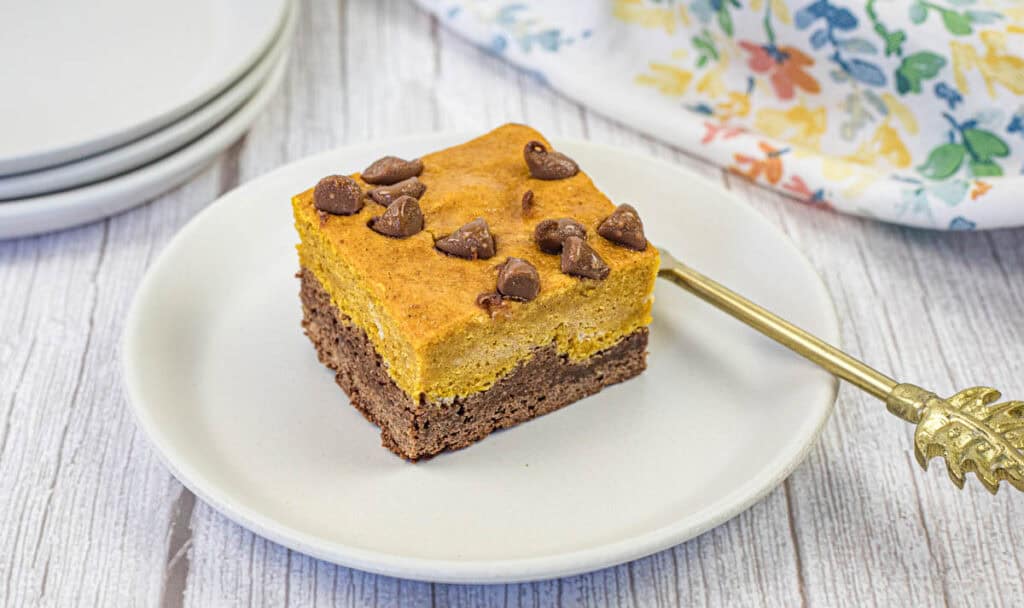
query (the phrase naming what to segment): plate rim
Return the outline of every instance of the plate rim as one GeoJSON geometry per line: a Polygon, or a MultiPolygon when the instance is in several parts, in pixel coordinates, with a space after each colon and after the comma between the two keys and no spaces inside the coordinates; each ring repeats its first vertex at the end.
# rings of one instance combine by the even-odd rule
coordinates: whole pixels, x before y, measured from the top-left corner
{"type": "Polygon", "coordinates": [[[214,79],[192,99],[178,104],[139,122],[99,137],[12,157],[0,157],[0,176],[12,175],[51,168],[84,157],[102,153],[150,134],[174,122],[215,98],[234,84],[249,70],[254,67],[272,45],[277,37],[283,32],[293,0],[272,0],[278,3],[272,25],[253,47],[250,53],[233,68],[214,79]]]}
{"type": "Polygon", "coordinates": [[[0,175],[0,204],[45,196],[79,188],[104,181],[146,166],[188,145],[219,125],[247,103],[267,81],[291,42],[297,12],[289,5],[284,24],[258,58],[240,77],[213,97],[182,117],[140,137],[103,151],[56,165],[10,175],[0,175]]]}
{"type": "MultiPolygon", "coordinates": [[[[290,42],[266,78],[249,98],[231,114],[196,138],[164,156],[144,165],[106,179],[54,193],[36,195],[31,197],[0,201],[0,240],[26,237],[75,227],[117,214],[146,203],[178,185],[206,166],[208,161],[245,133],[262,114],[286,78],[291,53],[290,42]]],[[[294,27],[289,34],[294,35],[294,27]]]]}
{"type": "MultiPolygon", "coordinates": [[[[510,583],[545,580],[589,572],[635,560],[682,543],[724,523],[750,508],[783,482],[803,462],[819,438],[835,407],[839,381],[831,375],[826,402],[802,446],[772,474],[748,480],[711,505],[687,514],[686,518],[622,540],[542,557],[483,560],[452,560],[403,556],[331,542],[293,528],[240,504],[186,463],[172,462],[170,455],[176,452],[159,432],[156,423],[145,408],[134,353],[142,348],[138,345],[146,295],[155,288],[160,269],[171,262],[178,245],[200,226],[207,214],[249,189],[271,181],[302,164],[315,163],[343,151],[371,150],[385,144],[426,145],[438,140],[468,140],[479,134],[461,131],[442,131],[354,143],[297,159],[224,193],[185,224],[164,247],[147,270],[130,304],[119,348],[123,384],[130,410],[160,459],[179,482],[227,518],[269,540],[312,557],[375,574],[432,582],[470,584],[510,583]]],[[[791,251],[814,279],[813,283],[826,304],[826,328],[819,337],[841,347],[840,323],[834,299],[817,270],[789,236],[739,197],[689,168],[633,150],[599,142],[551,136],[556,145],[599,147],[604,152],[632,156],[711,184],[725,194],[748,217],[778,238],[783,247],[791,251]]]]}

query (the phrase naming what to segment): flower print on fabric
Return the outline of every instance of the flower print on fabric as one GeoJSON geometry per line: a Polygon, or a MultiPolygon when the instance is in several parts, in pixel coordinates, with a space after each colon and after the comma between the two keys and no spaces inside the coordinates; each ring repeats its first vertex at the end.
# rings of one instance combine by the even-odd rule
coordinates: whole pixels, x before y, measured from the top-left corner
{"type": "Polygon", "coordinates": [[[574,2],[463,0],[418,0],[444,23],[481,46],[536,74],[568,96],[622,122],[703,157],[741,176],[810,204],[887,221],[944,230],[980,229],[1024,224],[1024,106],[1024,4],[1007,0],[903,0],[581,0],[574,2]]]}

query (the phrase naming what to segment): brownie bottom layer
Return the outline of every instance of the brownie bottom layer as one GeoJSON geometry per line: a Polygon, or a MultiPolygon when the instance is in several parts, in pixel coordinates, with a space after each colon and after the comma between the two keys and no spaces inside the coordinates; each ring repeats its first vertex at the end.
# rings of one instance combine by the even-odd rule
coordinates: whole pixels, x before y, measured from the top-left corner
{"type": "Polygon", "coordinates": [[[639,375],[646,367],[647,328],[642,328],[620,340],[617,344],[577,364],[558,354],[553,346],[536,350],[533,356],[487,390],[440,404],[425,401],[421,394],[417,402],[397,386],[387,373],[382,360],[362,329],[356,326],[331,303],[329,296],[312,273],[302,268],[300,273],[305,332],[315,346],[320,361],[336,372],[336,381],[348,395],[353,405],[369,420],[381,428],[382,444],[400,456],[413,460],[468,446],[496,430],[506,428],[558,409],[611,385],[639,375]]]}

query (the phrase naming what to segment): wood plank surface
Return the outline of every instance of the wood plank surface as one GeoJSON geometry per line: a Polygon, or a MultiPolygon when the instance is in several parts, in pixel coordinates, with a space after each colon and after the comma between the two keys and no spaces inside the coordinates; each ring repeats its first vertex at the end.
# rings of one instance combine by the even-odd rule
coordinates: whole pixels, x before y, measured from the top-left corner
{"type": "Polygon", "coordinates": [[[721,183],[789,234],[823,277],[840,313],[844,347],[898,377],[927,384],[942,393],[976,384],[995,384],[1009,396],[1024,396],[1024,230],[933,234],[841,216],[782,198],[567,100],[540,81],[469,45],[406,0],[325,2],[305,0],[286,81],[274,101],[245,137],[189,183],[133,211],[88,226],[40,237],[0,242],[0,603],[6,606],[558,606],[1020,606],[1024,600],[1024,496],[1004,489],[995,499],[973,482],[961,493],[947,482],[941,465],[921,473],[908,450],[911,432],[868,397],[844,386],[821,441],[789,480],[739,517],[685,544],[625,565],[560,580],[510,585],[478,586],[433,584],[377,576],[318,561],[263,539],[226,519],[178,484],[139,434],[125,402],[117,360],[125,311],[149,263],[180,227],[221,193],[283,164],[337,146],[410,133],[484,130],[509,120],[529,123],[549,134],[594,140],[670,160],[721,183]]]}

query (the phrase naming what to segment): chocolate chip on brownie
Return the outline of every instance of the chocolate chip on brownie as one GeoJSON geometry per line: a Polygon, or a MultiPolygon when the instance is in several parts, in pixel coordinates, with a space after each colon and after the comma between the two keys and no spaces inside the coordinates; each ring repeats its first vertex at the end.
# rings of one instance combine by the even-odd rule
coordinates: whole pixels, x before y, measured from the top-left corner
{"type": "Polygon", "coordinates": [[[586,239],[586,229],[582,224],[570,218],[544,220],[537,225],[534,231],[534,239],[540,249],[546,253],[556,254],[562,251],[563,241],[570,236],[586,239]]]}
{"type": "Polygon", "coordinates": [[[435,247],[446,254],[471,260],[480,259],[489,259],[495,255],[495,243],[486,221],[482,218],[477,218],[464,225],[451,234],[436,241],[435,247]]]}
{"type": "Polygon", "coordinates": [[[416,234],[422,230],[424,222],[423,214],[416,199],[410,196],[401,196],[388,206],[382,215],[370,220],[369,227],[375,231],[386,236],[397,238],[404,238],[416,234]]]}
{"type": "Polygon", "coordinates": [[[497,291],[505,298],[522,301],[530,301],[538,295],[540,288],[540,280],[539,273],[533,265],[522,259],[510,256],[500,268],[497,280],[497,291]]]}
{"type": "Polygon", "coordinates": [[[561,271],[566,274],[587,278],[604,280],[609,275],[610,269],[604,261],[587,242],[577,236],[570,236],[564,240],[560,262],[561,271]]]}
{"type": "Polygon", "coordinates": [[[537,141],[529,141],[524,148],[524,157],[531,175],[535,178],[546,180],[556,180],[575,176],[579,171],[579,167],[572,159],[561,153],[547,150],[545,145],[537,141]]]}
{"type": "Polygon", "coordinates": [[[534,198],[534,194],[532,190],[527,190],[523,195],[521,203],[522,215],[525,217],[529,216],[532,211],[533,207],[534,198]]]}
{"type": "Polygon", "coordinates": [[[492,318],[496,316],[501,312],[507,308],[501,294],[494,292],[480,293],[476,299],[476,304],[485,310],[492,318]]]}
{"type": "Polygon", "coordinates": [[[375,161],[363,171],[361,175],[362,179],[368,183],[378,185],[390,185],[421,174],[423,170],[423,163],[419,158],[409,161],[393,156],[385,156],[375,161]]]}
{"type": "Polygon", "coordinates": [[[320,180],[314,190],[314,207],[321,211],[337,215],[351,215],[360,211],[365,203],[363,193],[357,182],[350,177],[338,175],[330,175],[320,180]]]}
{"type": "Polygon", "coordinates": [[[424,194],[427,188],[418,178],[414,176],[391,185],[381,186],[371,189],[368,193],[372,200],[381,205],[388,206],[395,200],[401,196],[406,195],[418,199],[424,194]]]}
{"type": "Polygon", "coordinates": [[[622,204],[617,207],[612,214],[599,225],[597,231],[599,235],[616,244],[638,251],[642,251],[646,249],[647,244],[641,220],[635,208],[627,204],[622,204]]]}

